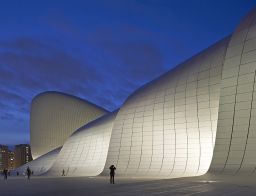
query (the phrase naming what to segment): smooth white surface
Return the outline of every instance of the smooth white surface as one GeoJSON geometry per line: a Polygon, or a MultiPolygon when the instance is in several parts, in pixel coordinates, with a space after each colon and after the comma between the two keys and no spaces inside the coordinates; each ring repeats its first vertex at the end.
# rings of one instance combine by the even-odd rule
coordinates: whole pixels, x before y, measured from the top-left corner
{"type": "Polygon", "coordinates": [[[117,112],[108,114],[80,128],[66,141],[57,158],[55,162],[52,167],[46,175],[53,175],[60,176],[62,173],[63,168],[67,176],[93,176],[97,175],[101,173],[105,165],[109,144],[113,123],[117,112]]]}
{"type": "Polygon", "coordinates": [[[32,154],[34,159],[50,151],[63,145],[64,143],[71,134],[80,127],[89,122],[107,113],[104,109],[76,97],[69,95],[61,93],[55,92],[46,92],[38,95],[34,98],[31,105],[30,122],[30,136],[31,148],[32,154]]]}
{"type": "Polygon", "coordinates": [[[213,159],[210,170],[211,173],[220,174],[245,174],[250,175],[255,174],[256,162],[256,112],[255,95],[256,59],[255,57],[256,53],[256,43],[254,37],[256,37],[256,10],[253,10],[241,23],[232,36],[227,50],[227,54],[223,68],[222,81],[221,87],[219,113],[218,126],[216,140],[216,145],[214,150],[213,159]],[[236,52],[234,48],[240,48],[236,52]]]}
{"type": "Polygon", "coordinates": [[[117,175],[124,176],[153,177],[176,177],[201,175],[207,172],[210,165],[214,146],[217,123],[220,85],[221,80],[222,64],[225,54],[229,38],[226,38],[182,64],[162,76],[139,89],[127,99],[125,103],[121,108],[114,123],[107,161],[104,172],[106,175],[109,171],[108,167],[113,164],[117,167],[117,175]]]}
{"type": "Polygon", "coordinates": [[[18,168],[16,168],[13,172],[12,170],[13,175],[16,175],[16,172],[19,172],[20,175],[26,175],[26,171],[28,167],[33,171],[33,175],[41,175],[48,171],[51,167],[56,159],[57,156],[61,149],[61,147],[56,149],[55,149],[49,152],[44,155],[43,155],[32,161],[18,168]]]}

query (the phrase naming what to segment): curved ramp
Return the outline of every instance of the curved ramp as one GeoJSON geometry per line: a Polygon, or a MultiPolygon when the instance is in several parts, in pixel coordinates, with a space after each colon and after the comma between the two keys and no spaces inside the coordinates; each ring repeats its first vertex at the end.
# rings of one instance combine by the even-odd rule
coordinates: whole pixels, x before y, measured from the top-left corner
{"type": "Polygon", "coordinates": [[[112,129],[115,118],[117,112],[113,112],[115,113],[108,114],[78,129],[65,143],[52,167],[46,175],[61,175],[62,170],[64,169],[67,176],[94,176],[100,174],[104,168],[108,151],[111,134],[112,129]]]}
{"type": "Polygon", "coordinates": [[[12,171],[12,174],[13,172],[15,176],[18,171],[20,175],[25,175],[27,167],[28,167],[33,171],[33,175],[41,175],[47,172],[51,167],[55,161],[57,156],[61,149],[61,147],[58,148],[53,150],[45,154],[30,162],[12,171]]]}

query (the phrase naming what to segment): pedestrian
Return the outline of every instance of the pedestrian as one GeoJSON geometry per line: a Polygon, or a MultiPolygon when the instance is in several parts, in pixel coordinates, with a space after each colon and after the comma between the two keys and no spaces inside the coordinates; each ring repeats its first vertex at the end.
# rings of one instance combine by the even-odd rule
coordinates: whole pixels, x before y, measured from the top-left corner
{"type": "Polygon", "coordinates": [[[65,176],[65,170],[63,168],[62,172],[62,176],[65,176]]]}
{"type": "Polygon", "coordinates": [[[19,172],[17,170],[16,175],[19,176],[19,172]]]}
{"type": "Polygon", "coordinates": [[[27,176],[28,180],[30,180],[31,172],[30,168],[28,166],[27,169],[27,176]]]}
{"type": "Polygon", "coordinates": [[[110,184],[115,184],[114,179],[116,167],[113,165],[111,165],[109,169],[110,169],[110,184]]]}
{"type": "Polygon", "coordinates": [[[9,170],[5,169],[3,171],[4,176],[4,180],[7,180],[8,171],[9,170]]]}

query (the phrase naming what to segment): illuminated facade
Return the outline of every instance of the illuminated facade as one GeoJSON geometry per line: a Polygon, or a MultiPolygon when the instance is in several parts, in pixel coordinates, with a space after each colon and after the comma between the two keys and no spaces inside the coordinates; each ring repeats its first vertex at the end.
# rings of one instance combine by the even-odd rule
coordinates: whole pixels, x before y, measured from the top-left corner
{"type": "Polygon", "coordinates": [[[255,152],[256,148],[256,91],[255,87],[256,73],[256,10],[254,10],[246,17],[233,34],[228,46],[224,62],[222,74],[222,82],[220,92],[220,98],[217,133],[216,138],[216,142],[211,165],[210,170],[211,173],[220,174],[243,174],[250,175],[255,174],[256,162],[256,156],[255,152]]]}
{"type": "Polygon", "coordinates": [[[66,141],[46,175],[60,175],[63,169],[71,176],[85,176],[108,175],[110,165],[114,164],[117,168],[117,175],[122,176],[172,178],[202,175],[208,172],[216,174],[254,174],[256,165],[256,123],[255,119],[256,115],[255,87],[256,73],[256,11],[254,10],[244,19],[233,34],[220,41],[153,81],[140,88],[129,97],[118,111],[106,115],[88,123],[75,131],[66,141]]]}
{"type": "Polygon", "coordinates": [[[4,145],[0,145],[0,171],[1,173],[4,169],[8,169],[8,161],[9,153],[8,153],[9,151],[8,146],[4,145]]]}
{"type": "Polygon", "coordinates": [[[56,159],[57,156],[60,151],[61,147],[56,149],[55,149],[47,153],[32,161],[28,163],[23,165],[15,170],[17,173],[18,171],[20,175],[21,174],[25,175],[26,173],[27,167],[29,167],[35,176],[36,175],[40,175],[48,171],[51,167],[56,159]]]}
{"type": "Polygon", "coordinates": [[[14,167],[16,168],[21,166],[31,161],[32,161],[31,149],[29,145],[27,144],[18,144],[20,145],[15,145],[14,154],[14,167]]]}
{"type": "Polygon", "coordinates": [[[8,152],[8,170],[13,170],[15,167],[14,156],[14,152],[10,150],[8,152]]]}
{"type": "Polygon", "coordinates": [[[126,176],[171,177],[192,176],[204,174],[208,170],[211,160],[215,139],[218,115],[219,93],[221,78],[222,64],[229,38],[226,38],[189,60],[150,83],[139,89],[129,97],[121,108],[117,116],[113,127],[106,167],[104,173],[109,173],[108,165],[114,164],[118,169],[118,174],[126,176]]]}
{"type": "Polygon", "coordinates": [[[105,165],[106,160],[109,147],[109,144],[114,121],[116,117],[117,112],[115,112],[104,116],[82,127],[73,134],[71,136],[65,143],[57,157],[55,162],[48,173],[48,175],[60,175],[63,168],[66,172],[66,175],[71,176],[92,176],[99,175],[102,171],[105,165]]]}
{"type": "Polygon", "coordinates": [[[76,97],[62,93],[56,92],[46,92],[38,95],[34,98],[31,105],[30,122],[30,138],[32,153],[34,159],[46,153],[63,145],[67,138],[77,129],[87,123],[107,113],[107,111],[91,103],[76,97]]]}

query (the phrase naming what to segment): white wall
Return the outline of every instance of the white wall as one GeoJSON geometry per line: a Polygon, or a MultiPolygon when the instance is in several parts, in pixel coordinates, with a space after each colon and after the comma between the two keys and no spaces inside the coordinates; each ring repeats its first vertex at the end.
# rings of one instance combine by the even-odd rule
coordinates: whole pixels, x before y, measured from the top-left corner
{"type": "Polygon", "coordinates": [[[209,168],[212,156],[215,139],[217,123],[220,85],[223,62],[229,38],[226,38],[194,57],[162,76],[139,89],[127,99],[125,103],[121,108],[114,123],[107,160],[104,172],[104,174],[108,174],[108,167],[113,164],[117,166],[117,175],[126,176],[136,176],[143,177],[147,176],[156,177],[171,177],[192,176],[204,174],[209,168]]]}
{"type": "Polygon", "coordinates": [[[253,10],[241,23],[233,34],[227,50],[223,70],[221,87],[219,113],[218,125],[216,143],[214,151],[213,160],[211,165],[210,172],[216,174],[246,174],[248,175],[255,174],[256,166],[256,95],[255,90],[256,56],[256,10],[253,10]]]}
{"type": "Polygon", "coordinates": [[[101,108],[83,100],[76,97],[61,93],[55,92],[46,92],[40,94],[34,98],[31,105],[30,122],[30,136],[31,148],[32,154],[34,159],[58,147],[62,146],[69,136],[77,129],[87,123],[107,113],[104,109],[101,108]]]}
{"type": "Polygon", "coordinates": [[[66,171],[67,176],[94,176],[100,174],[104,168],[108,151],[111,134],[114,119],[115,121],[116,113],[115,111],[114,113],[108,114],[84,126],[79,129],[66,141],[57,158],[55,163],[49,171],[47,175],[55,175],[60,176],[63,169],[66,171]]]}
{"type": "Polygon", "coordinates": [[[30,162],[18,168],[13,171],[12,172],[13,175],[16,175],[17,170],[18,171],[20,175],[25,175],[27,167],[29,167],[35,176],[36,175],[41,175],[45,173],[50,169],[54,162],[57,156],[61,149],[61,147],[56,149],[55,149],[45,154],[30,162]]]}

